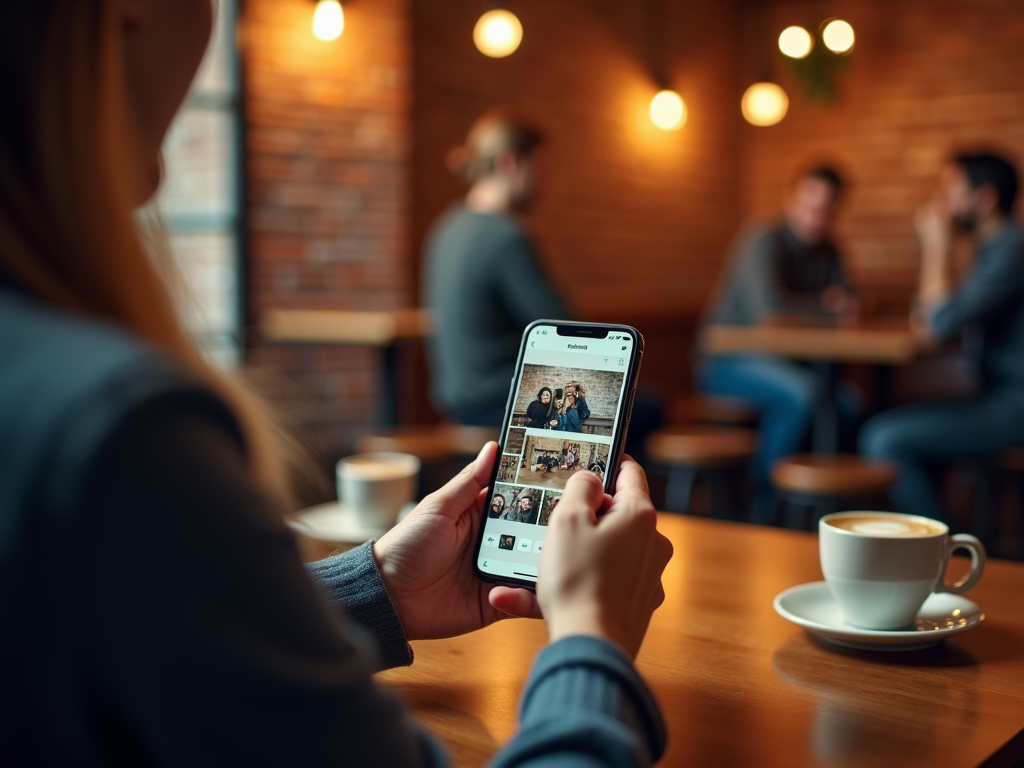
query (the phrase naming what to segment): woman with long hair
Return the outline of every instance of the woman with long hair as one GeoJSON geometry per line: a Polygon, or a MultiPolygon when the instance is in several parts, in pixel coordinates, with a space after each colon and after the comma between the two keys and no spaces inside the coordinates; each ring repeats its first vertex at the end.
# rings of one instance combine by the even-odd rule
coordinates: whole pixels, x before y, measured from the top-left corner
{"type": "Polygon", "coordinates": [[[577,433],[582,433],[582,425],[578,411],[576,408],[576,399],[574,393],[566,391],[558,406],[551,428],[556,430],[577,433]]]}
{"type": "Polygon", "coordinates": [[[477,582],[471,561],[497,451],[492,442],[467,469],[379,540],[304,568],[283,516],[290,508],[284,441],[261,401],[205,362],[181,327],[166,286],[137,233],[132,209],[151,198],[160,180],[159,148],[201,59],[212,24],[211,0],[3,0],[0,11],[0,458],[0,765],[419,765],[444,762],[436,744],[410,722],[396,699],[373,684],[373,670],[412,663],[409,639],[458,635],[511,615],[546,617],[551,638],[527,684],[521,731],[496,761],[502,765],[527,764],[553,752],[594,755],[593,732],[609,740],[605,751],[648,763],[663,751],[663,731],[658,708],[630,663],[661,596],[660,576],[671,549],[650,523],[653,513],[639,467],[625,463],[611,513],[596,520],[605,495],[594,477],[568,485],[560,512],[581,525],[550,525],[536,594],[477,582]],[[627,559],[609,541],[633,542],[627,559]]]}

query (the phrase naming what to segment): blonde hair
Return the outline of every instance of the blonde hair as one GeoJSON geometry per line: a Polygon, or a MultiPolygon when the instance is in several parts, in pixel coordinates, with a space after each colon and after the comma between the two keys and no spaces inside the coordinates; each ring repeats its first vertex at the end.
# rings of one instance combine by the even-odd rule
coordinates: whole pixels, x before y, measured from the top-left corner
{"type": "Polygon", "coordinates": [[[0,278],[50,305],[114,323],[178,360],[188,371],[223,398],[233,410],[247,438],[249,460],[254,479],[283,505],[291,502],[286,468],[271,419],[258,400],[239,384],[210,367],[184,331],[168,289],[146,251],[132,215],[138,171],[131,167],[135,137],[131,134],[119,17],[115,0],[5,0],[0,7],[0,121],[0,278]]]}
{"type": "Polygon", "coordinates": [[[503,152],[510,151],[519,156],[530,155],[543,141],[542,133],[521,116],[516,115],[506,108],[497,108],[486,113],[475,121],[468,134],[464,144],[451,150],[446,161],[450,171],[472,184],[494,172],[497,159],[503,152]]]}

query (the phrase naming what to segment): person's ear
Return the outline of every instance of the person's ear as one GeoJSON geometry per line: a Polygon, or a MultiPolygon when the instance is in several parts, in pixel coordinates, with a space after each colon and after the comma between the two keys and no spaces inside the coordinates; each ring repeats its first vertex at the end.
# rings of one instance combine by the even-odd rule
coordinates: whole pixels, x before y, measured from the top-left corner
{"type": "Polygon", "coordinates": [[[121,24],[127,30],[134,31],[141,27],[145,22],[147,0],[119,0],[121,24]]]}

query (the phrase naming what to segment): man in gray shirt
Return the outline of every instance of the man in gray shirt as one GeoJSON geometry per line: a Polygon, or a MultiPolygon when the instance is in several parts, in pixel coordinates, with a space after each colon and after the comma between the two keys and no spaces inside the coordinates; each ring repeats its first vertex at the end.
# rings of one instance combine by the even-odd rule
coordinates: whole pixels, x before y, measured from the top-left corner
{"type": "Polygon", "coordinates": [[[944,170],[936,198],[918,211],[914,219],[923,251],[918,305],[912,317],[915,332],[924,347],[970,329],[975,334],[980,391],[970,398],[917,404],[879,414],[866,424],[859,440],[863,454],[897,463],[901,474],[891,494],[897,510],[949,521],[930,473],[935,466],[952,460],[986,455],[1007,447],[1024,444],[1024,232],[1011,216],[1018,189],[1018,176],[1009,161],[991,154],[958,155],[944,170]],[[951,242],[956,234],[970,234],[978,247],[974,266],[958,284],[951,276],[951,242]]]}
{"type": "MultiPolygon", "coordinates": [[[[799,176],[789,191],[783,220],[770,228],[756,230],[746,237],[733,258],[721,287],[704,319],[704,324],[753,325],[784,317],[834,321],[856,312],[857,303],[848,290],[837,251],[827,234],[842,186],[840,176],[830,168],[817,168],[799,176]]],[[[764,355],[705,356],[698,364],[698,388],[710,394],[742,398],[754,404],[761,413],[759,445],[754,461],[754,474],[761,492],[758,510],[771,509],[764,496],[769,492],[769,471],[774,460],[800,450],[819,399],[832,394],[822,392],[822,382],[814,371],[797,363],[764,355]]]]}
{"type": "Polygon", "coordinates": [[[491,112],[479,119],[470,131],[465,146],[454,151],[449,164],[472,185],[464,201],[452,206],[433,226],[425,246],[424,305],[431,310],[436,325],[428,348],[434,405],[451,420],[471,424],[500,426],[523,331],[531,321],[542,318],[566,319],[567,309],[543,272],[525,231],[515,216],[529,206],[536,194],[536,150],[541,141],[540,134],[519,120],[501,112],[491,112]]]}

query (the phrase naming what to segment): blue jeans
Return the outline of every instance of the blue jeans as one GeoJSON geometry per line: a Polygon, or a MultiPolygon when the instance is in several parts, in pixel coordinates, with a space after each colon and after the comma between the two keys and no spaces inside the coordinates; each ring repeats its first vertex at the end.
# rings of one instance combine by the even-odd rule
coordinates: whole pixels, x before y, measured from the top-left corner
{"type": "Polygon", "coordinates": [[[703,360],[697,370],[697,382],[700,389],[709,394],[741,398],[753,404],[761,413],[759,441],[753,464],[754,477],[759,486],[768,487],[770,467],[779,458],[799,452],[805,440],[820,399],[826,394],[820,377],[813,371],[795,363],[766,356],[719,356],[703,360]]]}
{"type": "Polygon", "coordinates": [[[941,503],[933,470],[941,463],[984,456],[1001,449],[1024,444],[1024,390],[1005,387],[968,399],[921,403],[895,409],[878,414],[866,423],[860,435],[860,450],[864,455],[898,464],[900,476],[890,493],[896,511],[925,516],[949,522],[951,517],[941,503]]]}

